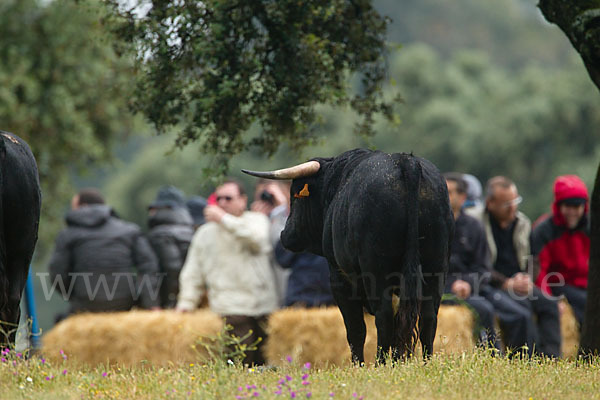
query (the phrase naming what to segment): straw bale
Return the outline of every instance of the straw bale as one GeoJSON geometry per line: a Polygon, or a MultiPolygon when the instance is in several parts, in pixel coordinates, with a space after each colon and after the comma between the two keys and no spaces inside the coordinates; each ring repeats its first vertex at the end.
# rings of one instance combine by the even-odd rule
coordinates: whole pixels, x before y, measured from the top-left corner
{"type": "Polygon", "coordinates": [[[561,349],[563,358],[572,359],[576,359],[579,344],[580,336],[579,326],[572,309],[567,300],[560,300],[565,303],[564,311],[561,313],[560,318],[561,335],[562,339],[561,349]]]}
{"type": "Polygon", "coordinates": [[[173,311],[136,311],[113,313],[79,314],[65,319],[58,324],[42,338],[42,353],[50,359],[60,359],[60,350],[63,350],[70,360],[92,365],[103,363],[131,365],[146,361],[155,365],[166,365],[170,363],[197,362],[207,355],[204,346],[193,346],[200,337],[215,337],[222,330],[223,322],[219,316],[207,310],[201,310],[191,313],[177,313],[173,311]]]}
{"type": "MultiPolygon", "coordinates": [[[[346,332],[341,314],[337,307],[313,309],[290,308],[273,313],[269,320],[269,338],[265,345],[265,354],[269,364],[280,365],[284,364],[287,356],[291,356],[294,361],[298,363],[310,362],[314,365],[319,367],[329,364],[341,366],[350,364],[350,352],[346,337],[346,332]]],[[[441,306],[438,316],[438,328],[436,338],[434,342],[434,351],[448,353],[462,352],[473,348],[474,344],[473,335],[473,320],[471,312],[465,307],[457,306],[441,306]]],[[[372,364],[375,359],[377,339],[374,317],[370,315],[365,315],[367,334],[365,345],[365,361],[372,364]]]]}

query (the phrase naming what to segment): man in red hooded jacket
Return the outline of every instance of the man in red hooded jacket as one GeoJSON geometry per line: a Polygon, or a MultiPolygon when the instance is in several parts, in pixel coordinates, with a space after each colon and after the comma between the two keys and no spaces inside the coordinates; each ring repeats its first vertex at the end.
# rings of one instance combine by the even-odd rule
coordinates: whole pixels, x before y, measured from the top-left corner
{"type": "Polygon", "coordinates": [[[536,282],[543,292],[557,296],[564,295],[573,309],[580,326],[582,325],[587,294],[587,283],[589,264],[589,253],[590,245],[588,215],[588,193],[585,183],[578,177],[574,175],[564,175],[556,178],[554,185],[554,201],[552,207],[552,214],[537,225],[534,229],[531,236],[531,247],[533,255],[537,257],[540,270],[536,282]]]}

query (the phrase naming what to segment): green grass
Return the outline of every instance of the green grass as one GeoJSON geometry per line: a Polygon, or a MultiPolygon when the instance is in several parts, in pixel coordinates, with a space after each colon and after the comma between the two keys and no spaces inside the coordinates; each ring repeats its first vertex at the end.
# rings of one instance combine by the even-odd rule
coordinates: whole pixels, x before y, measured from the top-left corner
{"type": "Polygon", "coordinates": [[[24,359],[11,352],[0,361],[0,397],[8,399],[83,399],[92,398],[115,399],[141,399],[172,398],[214,399],[259,398],[278,399],[291,398],[293,393],[297,399],[397,399],[401,398],[444,399],[482,398],[487,399],[530,399],[600,398],[600,361],[578,365],[572,361],[553,361],[543,360],[527,361],[493,358],[482,352],[458,356],[436,355],[426,364],[416,359],[393,366],[359,367],[314,369],[309,365],[297,365],[293,360],[280,368],[250,368],[219,362],[203,365],[195,364],[162,368],[141,364],[135,367],[78,366],[66,359],[50,362],[36,356],[24,359]]]}

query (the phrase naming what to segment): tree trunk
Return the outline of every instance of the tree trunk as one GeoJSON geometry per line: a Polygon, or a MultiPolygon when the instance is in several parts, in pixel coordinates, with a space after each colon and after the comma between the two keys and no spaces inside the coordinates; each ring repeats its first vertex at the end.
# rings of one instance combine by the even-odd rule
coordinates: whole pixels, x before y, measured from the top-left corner
{"type": "MultiPolygon", "coordinates": [[[[558,25],[581,56],[593,82],[600,90],[600,0],[540,0],[539,7],[547,20],[558,25]]],[[[600,166],[599,166],[595,182],[590,205],[591,217],[591,244],[587,300],[582,337],[580,345],[580,353],[584,355],[599,354],[600,350],[600,166]]]]}
{"type": "Polygon", "coordinates": [[[591,232],[590,261],[588,279],[588,289],[582,337],[580,345],[580,354],[587,355],[594,354],[598,354],[600,350],[600,212],[600,166],[597,173],[592,194],[590,208],[592,210],[591,217],[591,232]]]}
{"type": "Polygon", "coordinates": [[[574,47],[581,56],[591,78],[597,87],[600,89],[600,0],[540,0],[538,5],[544,16],[549,22],[554,23],[565,33],[574,47]]]}

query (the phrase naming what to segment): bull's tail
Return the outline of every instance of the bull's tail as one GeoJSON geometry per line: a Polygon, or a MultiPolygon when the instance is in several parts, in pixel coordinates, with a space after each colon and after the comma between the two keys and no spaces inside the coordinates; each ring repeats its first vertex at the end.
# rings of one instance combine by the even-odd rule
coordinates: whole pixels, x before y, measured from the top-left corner
{"type": "Polygon", "coordinates": [[[394,321],[396,344],[400,354],[405,356],[410,354],[414,349],[418,337],[417,322],[420,311],[422,274],[420,258],[418,234],[419,197],[422,169],[418,159],[410,155],[405,155],[401,168],[407,192],[406,201],[406,240],[405,251],[402,263],[403,278],[401,284],[399,296],[399,306],[394,321]]]}

